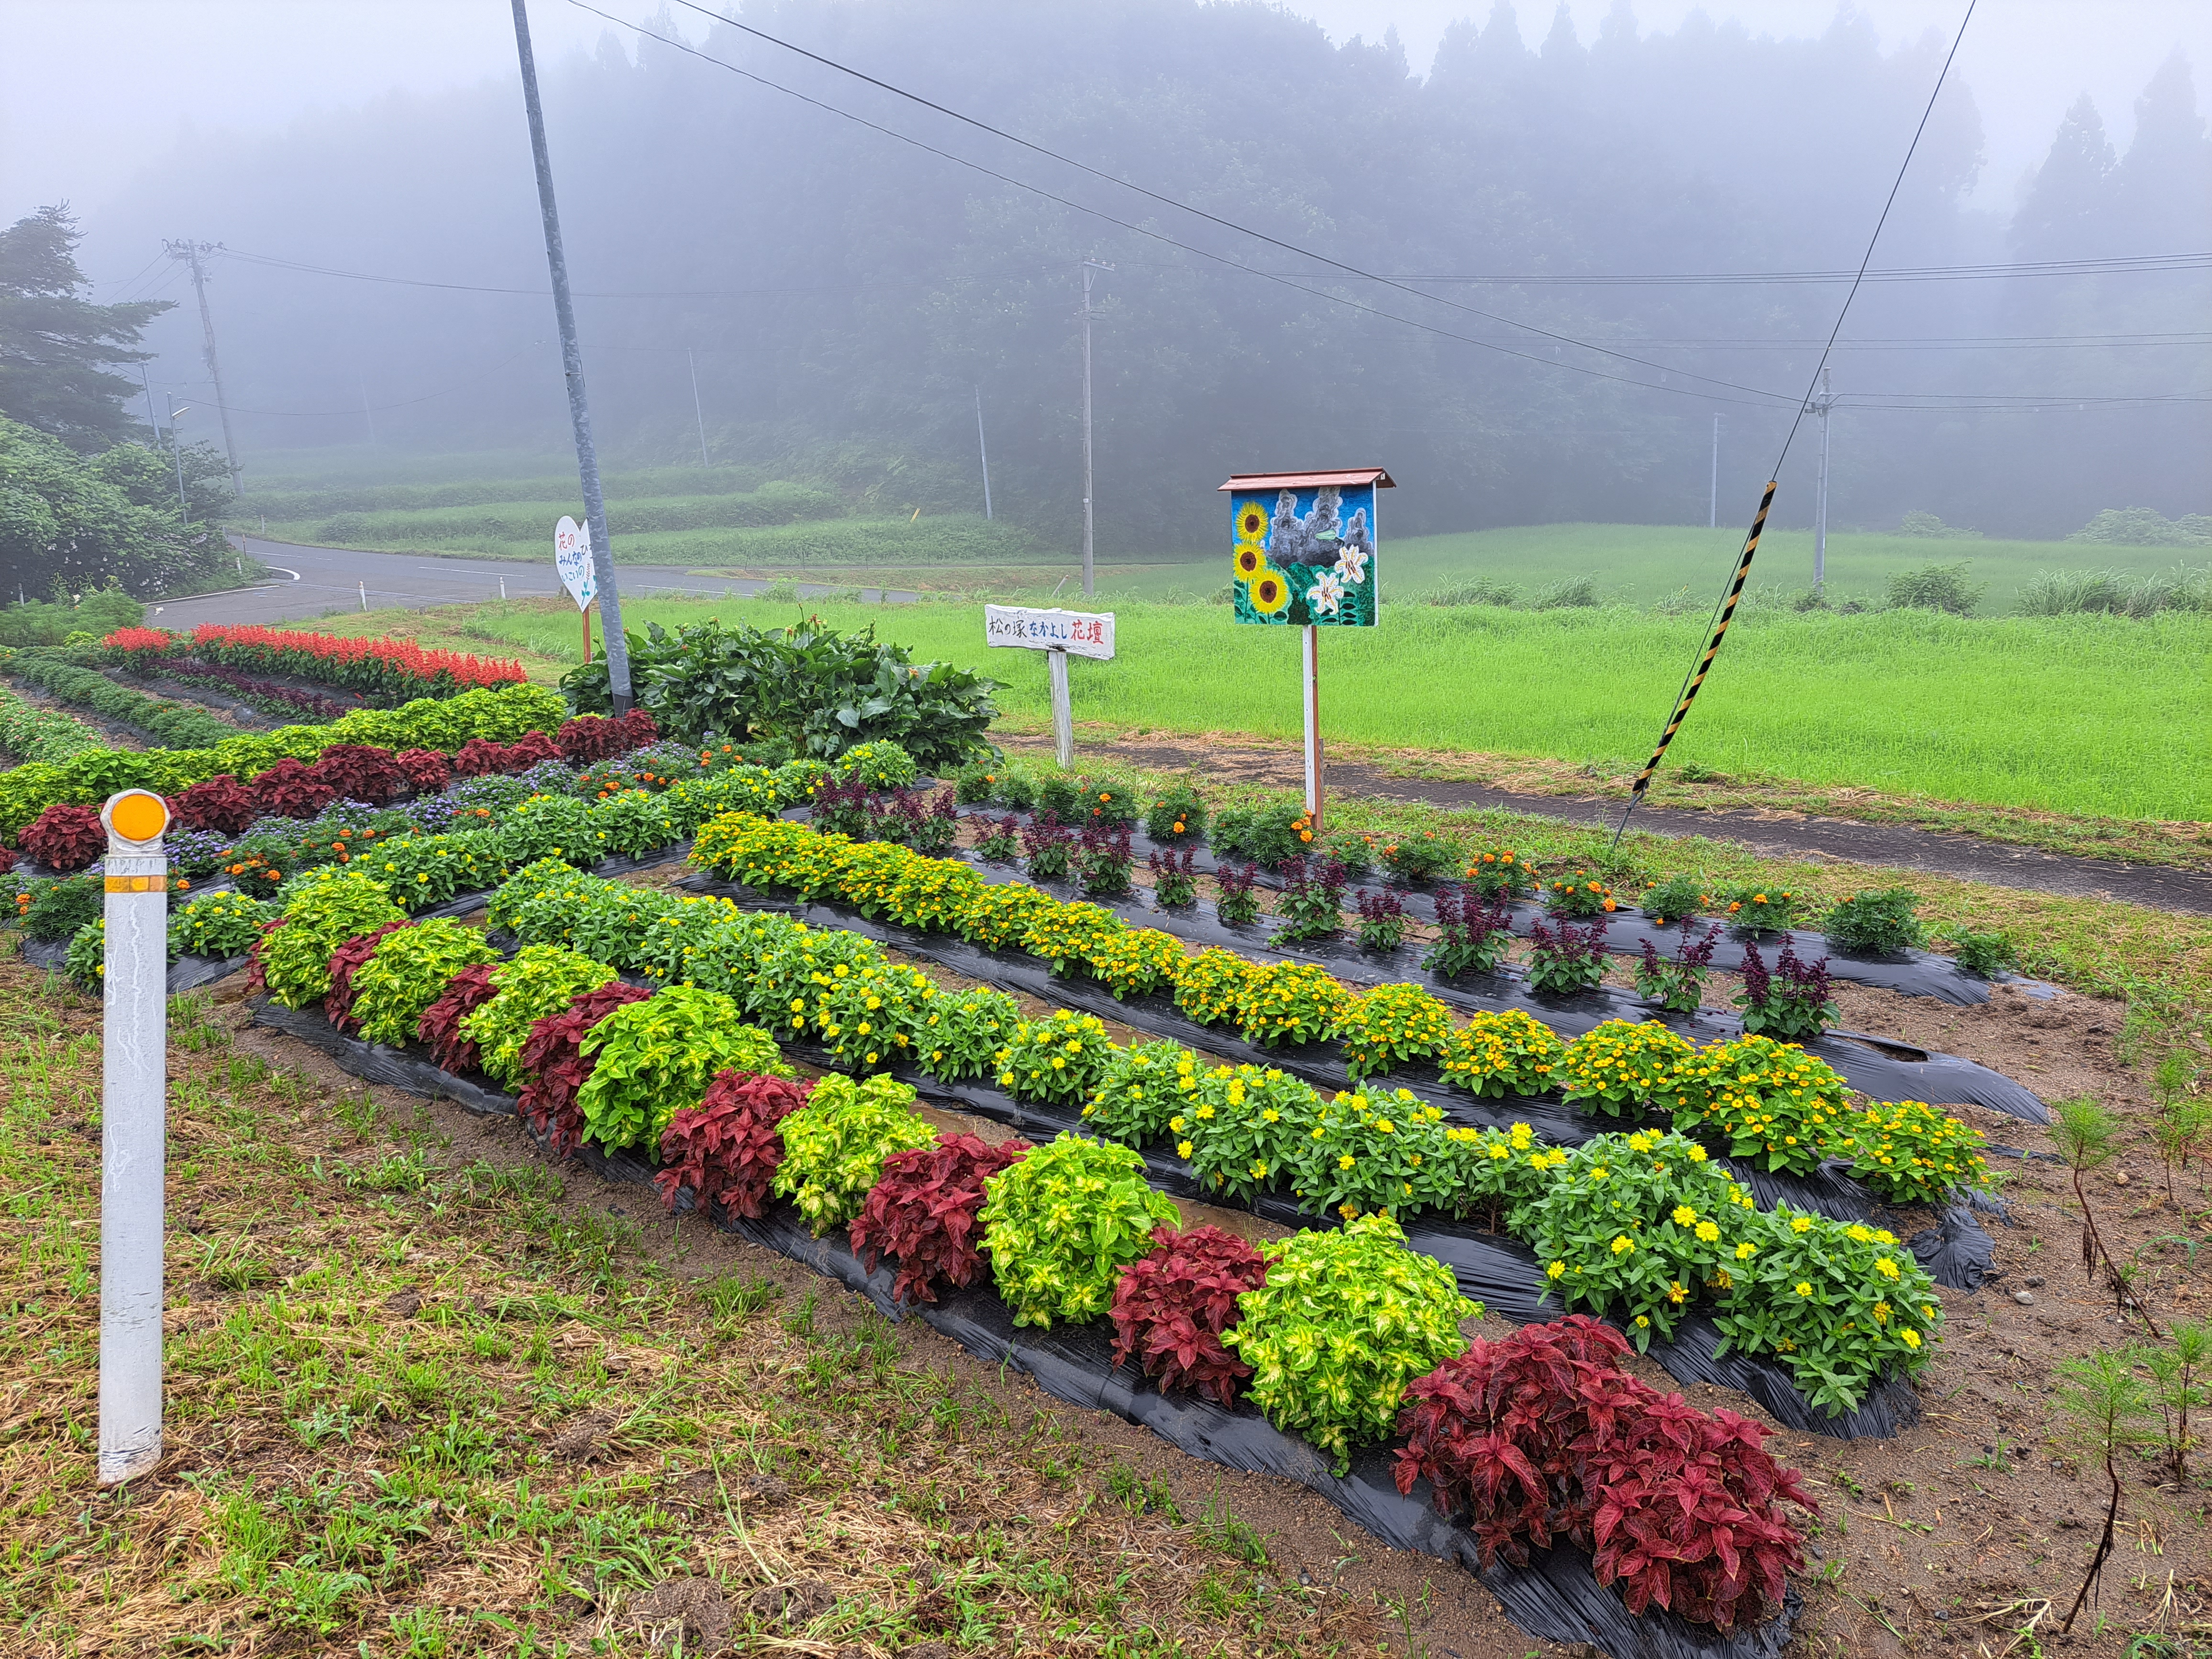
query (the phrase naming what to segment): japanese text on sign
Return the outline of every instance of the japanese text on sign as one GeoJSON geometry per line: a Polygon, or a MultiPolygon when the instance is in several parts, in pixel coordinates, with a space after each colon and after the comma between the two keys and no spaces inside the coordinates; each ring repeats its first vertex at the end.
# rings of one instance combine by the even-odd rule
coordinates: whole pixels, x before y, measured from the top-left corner
{"type": "Polygon", "coordinates": [[[986,605],[987,646],[1057,650],[1097,659],[1111,659],[1115,654],[1115,617],[1111,614],[1081,613],[1055,609],[1035,609],[986,605]]]}

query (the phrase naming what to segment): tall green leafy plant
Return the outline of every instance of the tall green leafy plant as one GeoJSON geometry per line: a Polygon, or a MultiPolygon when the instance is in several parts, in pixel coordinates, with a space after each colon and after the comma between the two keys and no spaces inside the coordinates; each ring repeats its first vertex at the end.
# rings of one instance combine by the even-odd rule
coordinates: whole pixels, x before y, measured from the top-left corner
{"type": "Polygon", "coordinates": [[[879,1074],[857,1085],[849,1078],[830,1075],[818,1081],[805,1104],[782,1119],[779,1127],[785,1155],[774,1176],[774,1193],[791,1200],[817,1237],[859,1215],[870,1191],[882,1176],[884,1163],[892,1154],[934,1145],[937,1132],[913,1109],[915,1088],[879,1074]]]}
{"type": "Polygon", "coordinates": [[[1087,1321],[1107,1314],[1122,1268],[1151,1252],[1155,1229],[1179,1219],[1175,1206],[1147,1183],[1142,1157],[1128,1147],[1065,1135],[988,1179],[981,1218],[997,1285],[1017,1323],[1050,1327],[1055,1320],[1087,1321]]]}
{"type": "Polygon", "coordinates": [[[580,1056],[592,1062],[592,1073],[577,1093],[576,1104],[590,1138],[610,1148],[657,1143],[677,1110],[699,1103],[714,1075],[726,1067],[783,1077],[791,1074],[769,1034],[741,1023],[736,1005],[726,996],[687,987],[671,987],[646,1000],[615,1010],[585,1035],[579,1046],[580,1056]]]}
{"type": "Polygon", "coordinates": [[[365,1041],[399,1047],[416,1039],[419,1018],[462,969],[500,960],[480,931],[448,919],[434,919],[386,934],[368,960],[354,975],[350,1013],[365,1041]]]}

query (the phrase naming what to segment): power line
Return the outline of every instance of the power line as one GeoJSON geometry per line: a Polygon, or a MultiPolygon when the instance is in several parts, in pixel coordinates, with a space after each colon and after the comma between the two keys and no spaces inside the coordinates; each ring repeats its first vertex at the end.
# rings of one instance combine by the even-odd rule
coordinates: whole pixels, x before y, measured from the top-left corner
{"type": "MultiPolygon", "coordinates": [[[[1310,288],[1282,276],[1183,242],[1163,232],[1121,218],[1030,183],[811,96],[699,50],[681,40],[664,35],[586,3],[586,0],[568,0],[572,5],[636,33],[847,120],[1066,208],[1233,270],[1274,282],[1308,296],[1498,353],[1547,367],[1650,390],[1703,398],[1705,401],[1743,402],[1613,374],[1525,351],[1516,350],[1487,340],[1460,333],[1322,290],[1310,288]]],[[[1414,296],[1602,356],[1654,368],[1658,372],[1744,392],[1774,404],[1786,403],[1786,394],[1701,375],[1667,365],[1653,364],[1569,336],[1559,334],[1408,289],[1414,296]]],[[[1340,262],[1306,251],[1192,208],[1185,210],[1285,249],[1335,265],[1340,262]]],[[[1115,183],[1122,182],[1018,138],[1016,143],[1115,183]]],[[[1383,280],[1346,265],[1344,270],[1368,280],[1383,280]]],[[[955,117],[990,132],[998,131],[963,116],[955,117]]],[[[910,94],[900,94],[927,105],[927,101],[910,94]]],[[[1170,198],[1154,198],[1176,207],[1170,198]]],[[[1154,193],[1128,185],[1148,197],[1154,193]]]]}
{"type": "MultiPolygon", "coordinates": [[[[544,343],[534,338],[506,357],[465,380],[419,397],[380,404],[353,404],[343,409],[315,410],[277,410],[220,404],[235,412],[271,416],[307,417],[359,415],[364,408],[379,410],[404,408],[439,398],[477,385],[544,343]]],[[[164,384],[195,387],[210,385],[206,381],[183,381],[164,384]]]]}

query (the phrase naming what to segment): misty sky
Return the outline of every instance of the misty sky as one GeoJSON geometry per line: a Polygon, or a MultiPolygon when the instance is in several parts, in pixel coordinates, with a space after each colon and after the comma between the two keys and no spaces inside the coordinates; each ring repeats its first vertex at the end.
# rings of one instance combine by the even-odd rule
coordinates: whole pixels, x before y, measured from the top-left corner
{"type": "MultiPolygon", "coordinates": [[[[512,73],[514,45],[506,0],[0,0],[0,223],[64,197],[88,220],[141,165],[192,128],[271,132],[314,109],[368,105],[392,91],[430,91],[512,73]]],[[[2116,143],[2125,147],[2136,94],[2176,45],[2188,52],[2201,88],[2212,85],[2212,4],[2203,0],[1981,0],[1956,69],[1978,100],[1987,134],[1988,161],[1975,201],[2008,210],[2023,173],[2039,161],[2066,106],[2084,90],[2094,97],[2116,143]]],[[[1397,28],[1415,71],[1425,70],[1442,32],[1457,17],[1487,15],[1490,0],[1291,0],[1285,9],[1316,18],[1337,39],[1397,28]]],[[[1835,17],[1836,0],[1705,0],[1706,12],[1783,36],[1818,33],[1835,17]]],[[[1956,27],[1964,0],[1860,0],[1887,46],[1956,27]]],[[[593,49],[611,26],[563,0],[532,0],[533,30],[543,58],[593,49]]],[[[103,248],[96,237],[83,250],[88,270],[107,284],[125,283],[143,251],[103,248]]],[[[1634,0],[1631,11],[1643,30],[1670,30],[1695,8],[1690,0],[1634,0]]],[[[1525,0],[1516,9],[1524,34],[1534,46],[1552,24],[1547,0],[1525,0]]],[[[1570,9],[1585,41],[1617,0],[1571,0],[1570,9]]],[[[643,19],[659,8],[634,0],[598,0],[608,11],[643,19]]],[[[222,226],[197,226],[179,232],[221,237],[222,226]]]]}

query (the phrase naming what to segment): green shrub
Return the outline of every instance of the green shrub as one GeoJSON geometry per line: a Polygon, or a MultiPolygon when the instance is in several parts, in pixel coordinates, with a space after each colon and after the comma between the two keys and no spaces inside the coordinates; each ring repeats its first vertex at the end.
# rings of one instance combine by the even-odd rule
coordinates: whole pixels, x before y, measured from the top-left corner
{"type": "Polygon", "coordinates": [[[1655,921],[1662,925],[1678,922],[1708,912],[1715,902],[1700,878],[1679,873],[1669,876],[1644,891],[1639,902],[1641,909],[1655,921]]]}
{"type": "Polygon", "coordinates": [[[1149,1253],[1155,1229],[1179,1221],[1174,1204],[1147,1184],[1142,1157],[1128,1148],[1065,1134],[988,1180],[981,1218],[996,1284],[1016,1322],[1049,1328],[1055,1320],[1089,1321],[1106,1314],[1123,1267],[1149,1253]]]}
{"type": "Polygon", "coordinates": [[[915,757],[898,743],[879,740],[860,744],[842,752],[833,763],[834,775],[842,781],[858,781],[870,790],[886,791],[906,787],[915,783],[921,775],[915,757]]]}
{"type": "Polygon", "coordinates": [[[1413,1060],[1436,1058],[1448,1051],[1455,1035],[1448,1008],[1430,992],[1412,984],[1387,984],[1352,997],[1334,1028],[1334,1037],[1341,1043],[1348,1071],[1354,1080],[1386,1072],[1413,1060]]]}
{"type": "Polygon", "coordinates": [[[1294,1162],[1304,1151],[1321,1109],[1321,1096],[1310,1086],[1277,1070],[1249,1065],[1212,1067],[1197,1074],[1196,1085],[1167,1123],[1178,1156],[1185,1160],[1204,1194],[1247,1202],[1287,1180],[1294,1162]]]}
{"type": "Polygon", "coordinates": [[[1019,1099],[1043,1102],[1077,1102],[1090,1096],[1103,1075],[1114,1049],[1101,1019],[1061,1008],[1042,1019],[1020,1023],[994,1058],[1000,1068],[999,1083],[1019,1099]]]}
{"type": "Polygon", "coordinates": [[[599,854],[636,858],[658,850],[680,839],[686,826],[680,826],[669,799],[642,790],[624,790],[596,803],[590,810],[589,828],[599,854]]]}
{"type": "Polygon", "coordinates": [[[599,860],[605,850],[599,836],[594,806],[574,796],[538,794],[521,801],[501,818],[495,830],[501,855],[510,869],[553,857],[583,868],[599,860]]]}
{"type": "Polygon", "coordinates": [[[980,988],[939,994],[931,1004],[922,1026],[915,1032],[915,1064],[927,1075],[945,1082],[959,1081],[989,1074],[996,1063],[996,1055],[1023,1018],[1019,1002],[1005,993],[980,988]]]}
{"type": "Polygon", "coordinates": [[[354,976],[351,1012],[364,1041],[398,1047],[416,1040],[416,1025],[423,1011],[444,992],[449,981],[464,968],[501,960],[479,931],[447,919],[435,919],[387,934],[354,976]]]}
{"type": "Polygon", "coordinates": [[[1302,805],[1294,800],[1280,800],[1259,805],[1245,805],[1230,807],[1218,814],[1210,837],[1212,847],[1221,857],[1273,868],[1310,849],[1314,839],[1310,818],[1302,805]]]}
{"type": "Polygon", "coordinates": [[[1188,1050],[1170,1041],[1160,1040],[1127,1048],[1115,1048],[1081,1113],[1086,1130],[1139,1149],[1168,1134],[1170,1121],[1197,1088],[1197,1060],[1188,1050]]]}
{"type": "Polygon", "coordinates": [[[1449,1267],[1405,1249],[1403,1231],[1388,1216],[1370,1213],[1334,1231],[1306,1231],[1267,1247],[1267,1279],[1261,1287],[1239,1295],[1240,1321],[1222,1334],[1222,1341],[1255,1370],[1247,1396],[1279,1429],[1297,1432],[1333,1459],[1338,1474],[1347,1471],[1352,1448],[1383,1439],[1394,1431],[1405,1386],[1466,1349],[1459,1322],[1483,1310],[1461,1295],[1449,1267]]]}
{"type": "Polygon", "coordinates": [[[1917,898],[1910,889],[1901,886],[1857,894],[1834,905],[1822,924],[1822,930],[1833,947],[1855,957],[1895,955],[1923,945],[1927,932],[1917,914],[1917,898]]]}
{"type": "Polygon", "coordinates": [[[25,933],[32,939],[50,944],[73,939],[82,928],[103,916],[105,900],[105,884],[100,877],[75,876],[33,882],[17,890],[28,895],[29,903],[19,910],[25,933]]]}
{"type": "Polygon", "coordinates": [[[380,883],[356,870],[325,866],[298,877],[282,894],[285,923],[268,936],[261,954],[261,968],[270,998],[285,1006],[298,1008],[321,999],[331,988],[329,958],[341,943],[406,916],[380,883]]]}
{"type": "Polygon", "coordinates": [[[1197,840],[1205,836],[1208,809],[1193,782],[1180,780],[1167,786],[1153,799],[1145,813],[1146,831],[1152,841],[1162,845],[1173,845],[1197,840]]]}
{"type": "Polygon", "coordinates": [[[1986,979],[2019,966],[2018,951],[2008,935],[1998,930],[1980,931],[1954,925],[1941,931],[1939,937],[1951,947],[1961,969],[1986,979]]]}
{"type": "Polygon", "coordinates": [[[520,1061],[522,1047],[537,1020],[565,1010],[576,995],[617,980],[615,969],[565,948],[550,945],[526,945],[514,957],[494,969],[491,977],[494,997],[463,1018],[460,1033],[478,1046],[480,1070],[512,1090],[519,1088],[526,1078],[520,1061]]]}
{"type": "Polygon", "coordinates": [[[64,957],[64,970],[67,976],[83,991],[94,995],[100,994],[105,972],[104,958],[105,919],[88,922],[70,939],[64,957]]]}
{"type": "Polygon", "coordinates": [[[676,1111],[698,1103],[716,1073],[726,1067],[784,1076],[791,1075],[769,1034],[741,1023],[736,1005],[726,996],[691,988],[671,987],[611,1013],[583,1037],[579,1052],[595,1064],[575,1100],[589,1137],[609,1149],[640,1145],[655,1146],[676,1111]]]}
{"type": "Polygon", "coordinates": [[[790,1198],[817,1237],[860,1213],[870,1189],[881,1179],[884,1160],[896,1152],[933,1145],[936,1130],[912,1109],[916,1091],[888,1077],[876,1076],[859,1084],[833,1074],[817,1081],[805,1104],[782,1119],[779,1128],[785,1156],[775,1176],[773,1189],[777,1195],[790,1198]]]}
{"type": "Polygon", "coordinates": [[[277,905],[233,891],[220,891],[190,902],[171,918],[169,933],[171,955],[190,954],[221,959],[241,957],[248,953],[265,922],[280,913],[277,905]]]}
{"type": "Polygon", "coordinates": [[[1887,604],[1891,608],[1927,609],[1963,617],[1973,614],[1988,584],[1972,584],[1966,579],[1971,561],[1945,564],[1933,564],[1887,577],[1887,604]]]}

